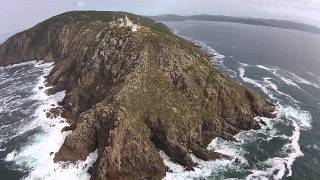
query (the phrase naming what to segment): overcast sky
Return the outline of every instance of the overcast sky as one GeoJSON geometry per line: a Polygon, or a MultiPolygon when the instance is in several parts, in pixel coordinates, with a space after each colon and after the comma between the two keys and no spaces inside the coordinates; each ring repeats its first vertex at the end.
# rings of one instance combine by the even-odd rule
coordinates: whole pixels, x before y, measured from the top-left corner
{"type": "Polygon", "coordinates": [[[154,15],[170,13],[183,15],[198,14],[213,14],[237,16],[272,18],[292,20],[320,26],[320,0],[0,0],[0,35],[5,33],[14,31],[22,28],[30,27],[43,20],[54,15],[67,11],[74,10],[118,10],[127,11],[143,15],[154,15]]]}

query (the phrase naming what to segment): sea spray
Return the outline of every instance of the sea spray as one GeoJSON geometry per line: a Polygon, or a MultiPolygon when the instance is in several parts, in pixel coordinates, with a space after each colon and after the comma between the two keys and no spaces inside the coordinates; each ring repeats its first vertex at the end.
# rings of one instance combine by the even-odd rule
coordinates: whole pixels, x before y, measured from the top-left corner
{"type": "Polygon", "coordinates": [[[210,55],[209,62],[218,67],[224,71],[225,73],[226,74],[232,77],[236,77],[237,75],[238,74],[234,71],[224,66],[224,62],[225,56],[221,53],[217,51],[210,46],[203,42],[198,40],[196,40],[190,37],[184,36],[178,31],[177,30],[173,30],[173,34],[174,33],[178,36],[191,42],[195,44],[194,45],[199,47],[206,53],[210,55]]]}
{"type": "MultiPolygon", "coordinates": [[[[27,170],[29,173],[22,179],[89,179],[91,175],[87,172],[97,158],[97,151],[91,153],[85,161],[78,161],[74,163],[60,162],[62,163],[54,163],[53,159],[54,157],[54,153],[58,151],[64,141],[65,137],[71,132],[61,132],[62,128],[69,124],[60,116],[54,119],[48,118],[46,113],[53,107],[59,107],[58,102],[62,100],[65,95],[65,90],[49,96],[46,94],[46,90],[51,87],[45,87],[45,76],[51,71],[53,63],[31,62],[34,64],[34,68],[39,68],[43,69],[42,76],[38,78],[38,83],[34,85],[33,94],[30,98],[40,102],[40,106],[35,110],[32,121],[28,122],[24,125],[19,134],[30,131],[34,129],[39,129],[41,131],[31,136],[32,142],[18,150],[14,150],[6,156],[5,160],[14,162],[17,166],[27,170]]],[[[20,65],[9,66],[11,68],[20,65]]],[[[24,62],[21,66],[25,65],[24,62]]]]}
{"type": "MultiPolygon", "coordinates": [[[[269,77],[262,77],[262,81],[245,76],[246,68],[255,66],[239,62],[239,77],[243,82],[254,85],[270,98],[277,106],[277,118],[272,119],[261,117],[257,117],[257,121],[262,120],[268,126],[261,125],[263,129],[257,130],[250,130],[245,132],[241,132],[235,136],[238,142],[230,142],[217,137],[208,145],[208,149],[213,149],[217,152],[223,153],[228,155],[233,159],[229,160],[222,159],[208,162],[199,160],[193,156],[193,160],[199,164],[194,171],[185,171],[183,167],[172,162],[169,157],[162,152],[160,153],[163,158],[165,163],[171,170],[167,175],[165,179],[192,179],[202,177],[226,178],[224,175],[229,172],[251,172],[242,178],[249,179],[255,178],[262,179],[280,179],[286,176],[292,176],[292,165],[297,158],[303,156],[299,143],[301,129],[306,130],[312,128],[311,124],[312,118],[309,112],[301,110],[299,106],[300,102],[296,100],[290,95],[279,90],[277,85],[273,78],[269,77]],[[268,142],[276,138],[284,139],[286,142],[278,152],[287,155],[279,156],[270,157],[264,161],[259,162],[260,166],[252,168],[244,155],[249,152],[243,147],[250,143],[255,143],[258,139],[268,142]],[[277,128],[278,124],[282,124],[292,129],[291,135],[282,134],[281,130],[277,128]],[[290,100],[293,104],[287,105],[283,104],[284,102],[277,97],[284,97],[290,100]]],[[[303,83],[309,85],[314,85],[301,78],[298,78],[291,73],[285,72],[292,76],[285,76],[280,72],[279,68],[275,69],[260,65],[255,67],[268,71],[280,79],[289,86],[294,86],[303,92],[305,92],[297,83],[303,83]]],[[[216,51],[210,50],[204,42],[192,40],[193,42],[209,52],[213,53],[216,51]]],[[[219,65],[225,67],[221,69],[229,69],[219,62],[219,65]]]]}

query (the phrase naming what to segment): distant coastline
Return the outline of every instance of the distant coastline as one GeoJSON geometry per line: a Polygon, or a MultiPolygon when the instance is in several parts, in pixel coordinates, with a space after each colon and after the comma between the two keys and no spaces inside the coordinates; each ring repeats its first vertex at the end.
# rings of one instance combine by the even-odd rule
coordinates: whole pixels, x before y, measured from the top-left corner
{"type": "Polygon", "coordinates": [[[296,30],[311,33],[320,35],[320,28],[312,25],[301,23],[291,21],[274,19],[253,18],[243,17],[236,17],[217,15],[206,15],[208,14],[199,15],[183,16],[171,14],[165,14],[167,15],[150,16],[153,20],[158,21],[184,21],[189,20],[202,21],[206,21],[227,22],[245,24],[263,26],[274,27],[278,28],[296,30]]]}

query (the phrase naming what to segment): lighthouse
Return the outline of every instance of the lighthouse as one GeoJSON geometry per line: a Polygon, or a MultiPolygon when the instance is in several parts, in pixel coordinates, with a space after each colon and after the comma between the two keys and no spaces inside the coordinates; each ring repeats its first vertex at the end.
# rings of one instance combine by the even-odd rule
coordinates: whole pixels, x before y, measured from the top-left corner
{"type": "Polygon", "coordinates": [[[127,16],[126,14],[124,17],[125,18],[118,18],[115,23],[113,20],[112,24],[116,24],[117,27],[122,27],[127,28],[134,32],[138,30],[141,27],[138,25],[133,23],[127,16]]]}

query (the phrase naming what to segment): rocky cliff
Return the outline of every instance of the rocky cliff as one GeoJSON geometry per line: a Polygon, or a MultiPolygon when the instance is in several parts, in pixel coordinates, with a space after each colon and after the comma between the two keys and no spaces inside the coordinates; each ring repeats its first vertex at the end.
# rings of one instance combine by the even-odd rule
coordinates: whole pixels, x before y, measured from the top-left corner
{"type": "MultiPolygon", "coordinates": [[[[142,27],[136,33],[125,28],[111,27],[107,23],[112,20],[112,15],[116,18],[124,15],[120,12],[69,12],[54,17],[12,37],[0,46],[0,65],[6,65],[31,60],[37,60],[54,61],[55,66],[47,78],[48,86],[52,86],[48,93],[54,93],[66,89],[66,96],[61,103],[63,115],[71,125],[63,130],[73,131],[66,139],[59,151],[55,153],[54,161],[74,161],[86,158],[89,153],[98,149],[99,156],[92,169],[92,179],[160,179],[164,177],[167,169],[159,153],[160,150],[164,151],[172,160],[186,167],[187,170],[192,170],[195,165],[190,155],[192,153],[200,159],[209,160],[220,158],[228,158],[224,155],[205,148],[215,136],[233,141],[233,136],[242,130],[259,129],[259,124],[254,120],[255,116],[272,116],[273,105],[250,90],[225,76],[207,61],[208,60],[201,51],[190,43],[174,35],[163,25],[146,18],[140,17],[142,27]]],[[[136,24],[138,16],[127,14],[136,24]]]]}

